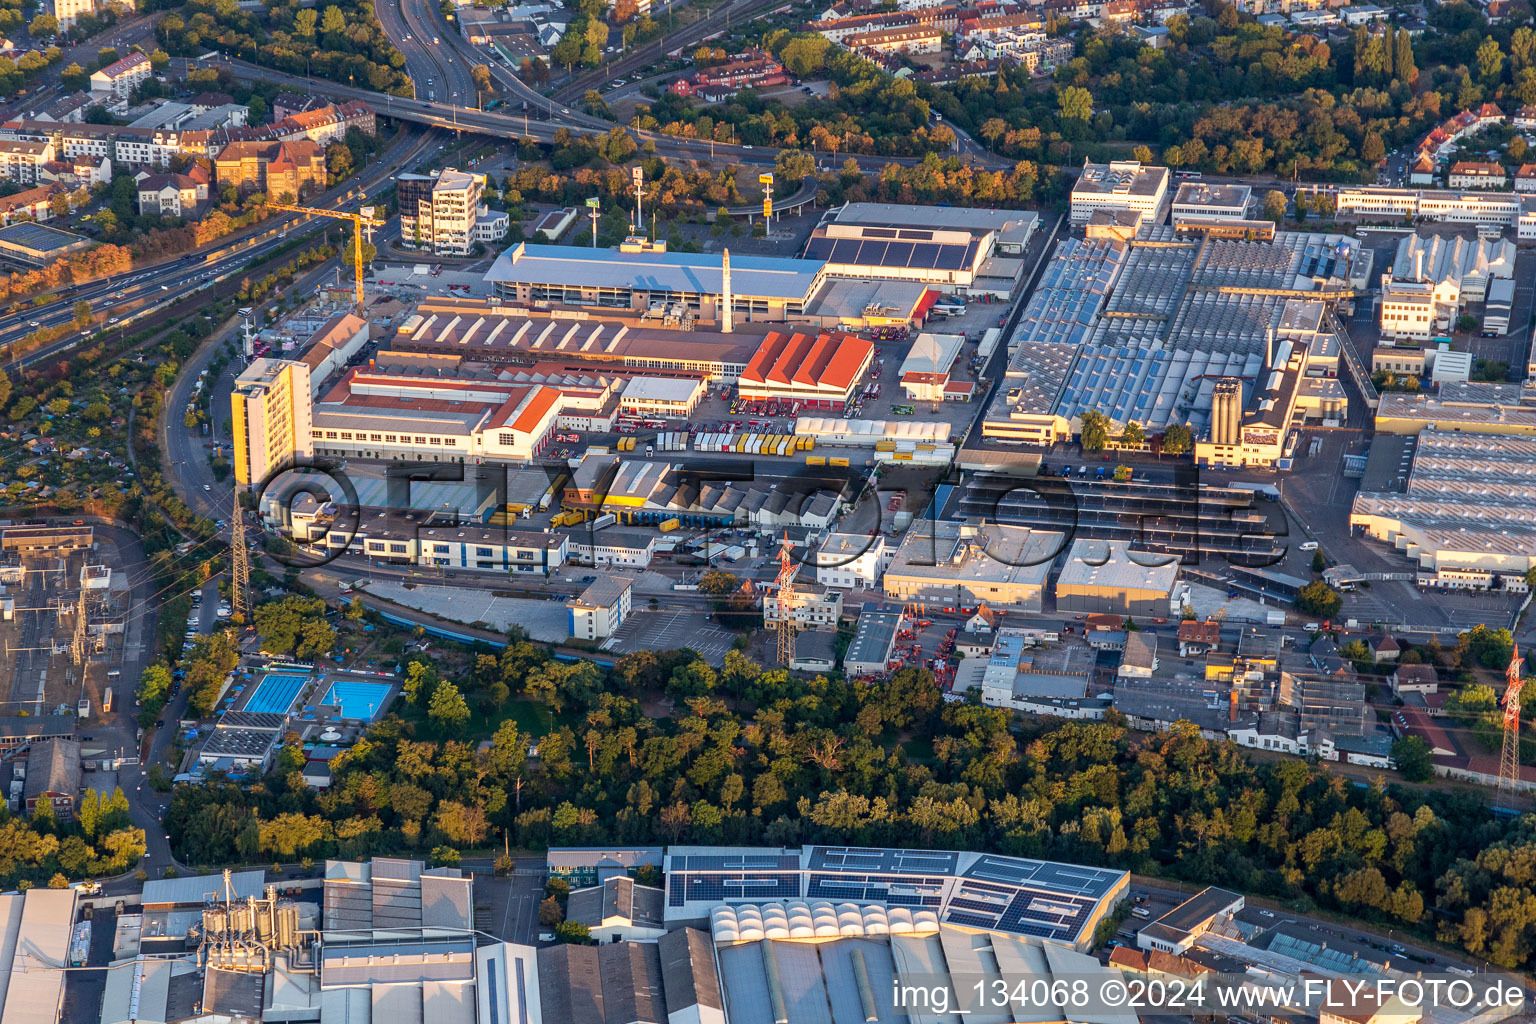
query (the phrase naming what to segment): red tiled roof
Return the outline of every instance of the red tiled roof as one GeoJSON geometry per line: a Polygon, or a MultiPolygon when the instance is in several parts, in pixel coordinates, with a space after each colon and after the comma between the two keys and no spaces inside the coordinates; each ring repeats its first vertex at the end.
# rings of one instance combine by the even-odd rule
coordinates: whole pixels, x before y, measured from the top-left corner
{"type": "Polygon", "coordinates": [[[1193,620],[1181,621],[1178,631],[1178,638],[1180,642],[1189,642],[1215,645],[1219,643],[1220,637],[1220,624],[1209,620],[1202,622],[1193,620]]]}
{"type": "Polygon", "coordinates": [[[1430,746],[1432,752],[1456,753],[1458,749],[1443,728],[1418,709],[1404,706],[1394,711],[1392,717],[1393,723],[1400,732],[1418,736],[1430,746]]]}
{"type": "Polygon", "coordinates": [[[797,331],[792,333],[772,331],[765,338],[740,377],[748,384],[790,386],[844,391],[851,386],[873,355],[873,346],[870,341],[842,331],[823,331],[813,335],[797,331]]]}

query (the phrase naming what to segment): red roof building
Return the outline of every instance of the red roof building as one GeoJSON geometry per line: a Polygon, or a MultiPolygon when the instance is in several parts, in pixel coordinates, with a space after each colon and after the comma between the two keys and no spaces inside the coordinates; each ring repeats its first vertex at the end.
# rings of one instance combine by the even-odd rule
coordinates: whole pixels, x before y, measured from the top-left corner
{"type": "Polygon", "coordinates": [[[833,408],[846,405],[873,362],[874,346],[870,341],[842,331],[822,331],[818,333],[772,331],[766,336],[740,376],[739,391],[742,398],[750,401],[787,400],[816,407],[833,408]]]}
{"type": "Polygon", "coordinates": [[[699,70],[689,79],[678,79],[671,87],[675,93],[686,96],[697,95],[712,101],[726,98],[743,88],[763,88],[787,84],[791,79],[781,64],[768,54],[758,50],[752,50],[734,56],[729,63],[699,70]]]}

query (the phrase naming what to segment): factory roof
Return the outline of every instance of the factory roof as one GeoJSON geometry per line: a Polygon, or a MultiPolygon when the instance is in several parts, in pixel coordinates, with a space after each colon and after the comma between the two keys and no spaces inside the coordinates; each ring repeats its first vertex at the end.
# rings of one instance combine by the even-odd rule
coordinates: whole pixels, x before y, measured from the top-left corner
{"type": "Polygon", "coordinates": [[[1422,236],[1415,233],[1404,236],[1398,244],[1392,272],[1396,278],[1434,282],[1454,281],[1459,283],[1465,279],[1510,278],[1514,271],[1516,247],[1514,242],[1503,239],[1484,239],[1437,235],[1422,236]]]}
{"type": "Polygon", "coordinates": [[[81,744],[72,738],[56,738],[34,742],[28,751],[27,768],[24,784],[24,798],[30,801],[48,794],[63,795],[73,798],[79,794],[81,774],[81,744]]]}
{"type": "Polygon", "coordinates": [[[1037,530],[1028,527],[994,523],[977,525],[948,521],[935,522],[924,520],[909,530],[886,571],[890,575],[934,581],[936,585],[965,585],[987,583],[1043,585],[1053,560],[1059,554],[1064,537],[1061,533],[1037,530]]]}
{"type": "Polygon", "coordinates": [[[767,335],[741,375],[742,384],[763,386],[812,387],[845,390],[853,384],[873,355],[873,344],[869,340],[842,331],[822,331],[818,333],[775,330],[767,335]]]}
{"type": "Polygon", "coordinates": [[[844,655],[845,664],[851,662],[858,666],[875,665],[883,666],[892,646],[896,634],[900,627],[901,617],[899,612],[866,611],[858,617],[854,635],[844,655]]]}
{"type": "Polygon", "coordinates": [[[1096,164],[1085,161],[1082,172],[1072,190],[1074,196],[1082,194],[1150,196],[1165,188],[1169,177],[1168,167],[1144,165],[1137,161],[1115,161],[1108,164],[1096,164]]]}
{"type": "MultiPolygon", "coordinates": [[[[222,898],[225,890],[221,876],[190,876],[173,879],[159,879],[145,882],[141,900],[145,906],[202,906],[211,895],[222,898]]],[[[232,872],[230,893],[237,900],[263,896],[266,873],[262,870],[232,872]]]]}
{"type": "Polygon", "coordinates": [[[1057,582],[1058,593],[1064,587],[1103,588],[1117,590],[1146,590],[1166,595],[1171,592],[1179,571],[1179,557],[1131,550],[1127,541],[1079,539],[1073,543],[1057,582]]]}
{"type": "Polygon", "coordinates": [[[571,606],[592,609],[610,607],[618,603],[633,586],[633,581],[627,577],[617,576],[600,576],[583,590],[580,596],[571,602],[571,606]]]}
{"type": "Polygon", "coordinates": [[[638,884],[630,876],[608,878],[599,885],[570,892],[567,908],[567,919],[595,928],[614,918],[622,919],[635,926],[662,928],[664,908],[664,890],[638,884]]]}
{"type": "Polygon", "coordinates": [[[1252,193],[1252,186],[1237,184],[1214,184],[1202,182],[1185,182],[1179,185],[1173,202],[1174,206],[1189,206],[1235,208],[1246,208],[1252,193]]]}
{"type": "Polygon", "coordinates": [[[269,731],[238,728],[220,728],[214,730],[204,742],[200,751],[201,756],[211,758],[226,757],[248,759],[264,759],[278,741],[278,734],[269,731]]]}
{"type": "Polygon", "coordinates": [[[627,381],[622,390],[622,398],[632,401],[649,401],[686,402],[697,392],[701,385],[700,378],[634,377],[627,381]]]}
{"type": "Polygon", "coordinates": [[[973,233],[1003,230],[1014,224],[1024,223],[1032,226],[1038,222],[1038,214],[1032,211],[924,205],[848,202],[832,213],[832,219],[837,223],[851,223],[893,227],[919,227],[968,231],[973,233]]]}
{"type": "Polygon", "coordinates": [[[21,895],[0,897],[0,949],[6,969],[0,975],[0,1024],[55,1024],[59,1021],[65,983],[65,971],[72,934],[77,890],[38,887],[21,895]]]}
{"type": "Polygon", "coordinates": [[[964,334],[933,333],[922,332],[913,340],[899,371],[903,378],[910,374],[942,376],[947,374],[954,363],[965,341],[964,334]]]}
{"type": "MultiPolygon", "coordinates": [[[[722,256],[715,254],[637,253],[521,243],[501,254],[484,277],[488,283],[528,283],[611,289],[620,288],[665,292],[718,295],[722,292],[722,256]]],[[[774,298],[802,301],[808,297],[824,268],[822,261],[777,257],[736,256],[731,259],[732,292],[736,296],[774,298]]]]}

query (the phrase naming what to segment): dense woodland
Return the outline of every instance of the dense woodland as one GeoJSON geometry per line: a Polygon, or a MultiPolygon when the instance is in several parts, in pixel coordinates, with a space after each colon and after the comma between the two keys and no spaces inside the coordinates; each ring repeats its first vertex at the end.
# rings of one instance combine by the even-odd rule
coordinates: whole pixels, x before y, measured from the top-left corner
{"type": "Polygon", "coordinates": [[[1118,722],[1011,725],[1007,713],[971,702],[945,703],[927,671],[905,670],[879,685],[791,677],[733,652],[718,672],[685,651],[628,655],[612,669],[555,661],[542,646],[519,640],[501,654],[475,655],[460,679],[445,679],[420,655],[407,672],[409,702],[333,763],[334,785],[321,794],[302,785],[300,751],[286,747],[273,773],[252,788],[223,783],[178,789],[167,821],[179,858],[196,865],[406,852],[451,864],[467,851],[500,851],[503,836],[517,847],[613,842],[788,844],[815,842],[972,848],[1114,866],[1255,892],[1299,908],[1331,908],[1435,936],[1508,966],[1530,963],[1536,943],[1536,817],[1501,821],[1473,796],[1376,785],[1365,789],[1300,760],[1254,765],[1232,745],[1205,741],[1192,726],[1159,735],[1134,734],[1118,722]]]}

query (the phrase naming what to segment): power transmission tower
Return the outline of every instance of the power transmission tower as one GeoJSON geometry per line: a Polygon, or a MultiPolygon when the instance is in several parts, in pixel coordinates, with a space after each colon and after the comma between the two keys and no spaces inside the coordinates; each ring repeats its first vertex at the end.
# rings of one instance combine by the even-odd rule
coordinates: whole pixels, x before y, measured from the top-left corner
{"type": "Polygon", "coordinates": [[[777,579],[777,655],[779,664],[787,670],[794,658],[795,638],[794,605],[795,592],[794,579],[796,571],[790,552],[790,543],[786,533],[781,543],[780,567],[777,579]]]}
{"type": "Polygon", "coordinates": [[[248,623],[250,618],[249,598],[250,574],[249,554],[246,533],[244,512],[240,505],[238,488],[233,496],[232,535],[231,545],[232,549],[231,608],[234,616],[243,624],[248,623]]]}
{"type": "Polygon", "coordinates": [[[1522,669],[1523,661],[1520,657],[1516,645],[1506,672],[1506,691],[1504,701],[1503,746],[1500,765],[1499,794],[1500,806],[1510,809],[1515,809],[1515,796],[1519,786],[1520,774],[1520,757],[1519,724],[1523,683],[1522,669]]]}

